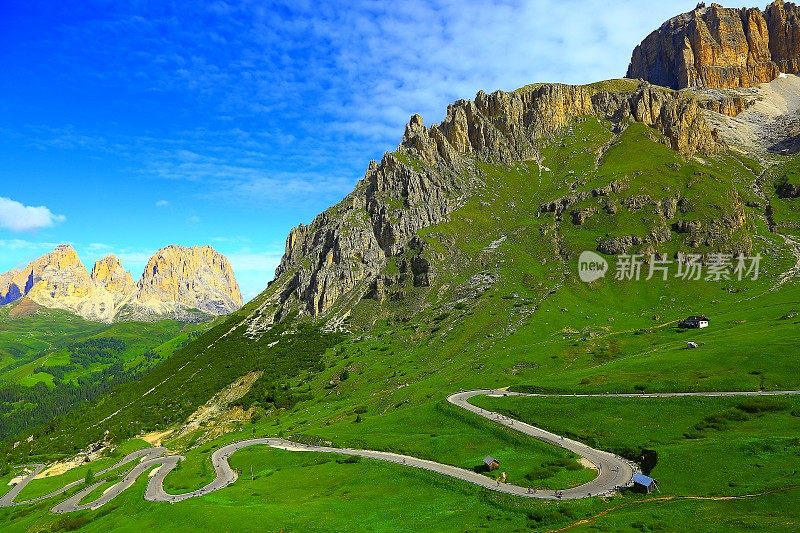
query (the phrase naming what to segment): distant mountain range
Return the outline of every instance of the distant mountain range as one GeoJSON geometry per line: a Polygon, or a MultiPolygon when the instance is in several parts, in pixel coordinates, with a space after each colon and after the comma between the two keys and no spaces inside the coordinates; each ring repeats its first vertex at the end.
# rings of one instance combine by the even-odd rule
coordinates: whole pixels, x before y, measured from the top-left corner
{"type": "Polygon", "coordinates": [[[68,310],[88,320],[107,322],[122,320],[156,320],[168,318],[192,322],[230,313],[242,307],[242,296],[232,268],[227,258],[209,246],[184,247],[173,245],[162,248],[151,257],[139,281],[136,283],[117,257],[110,255],[96,262],[90,273],[79,258],[74,248],[69,245],[59,245],[53,251],[38,258],[22,269],[15,269],[0,275],[0,306],[26,299],[47,308],[68,310]]]}

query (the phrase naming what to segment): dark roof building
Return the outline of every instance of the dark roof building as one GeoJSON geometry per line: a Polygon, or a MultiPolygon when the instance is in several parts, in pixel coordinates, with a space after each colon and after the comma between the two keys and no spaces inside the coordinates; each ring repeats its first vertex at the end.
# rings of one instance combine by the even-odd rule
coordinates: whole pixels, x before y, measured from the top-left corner
{"type": "Polygon", "coordinates": [[[490,471],[499,468],[500,464],[500,462],[491,456],[486,456],[484,459],[484,464],[490,471]]]}
{"type": "Polygon", "coordinates": [[[690,328],[694,329],[701,328],[705,328],[709,326],[709,319],[705,316],[692,316],[688,317],[680,322],[678,327],[685,328],[690,328]]]}

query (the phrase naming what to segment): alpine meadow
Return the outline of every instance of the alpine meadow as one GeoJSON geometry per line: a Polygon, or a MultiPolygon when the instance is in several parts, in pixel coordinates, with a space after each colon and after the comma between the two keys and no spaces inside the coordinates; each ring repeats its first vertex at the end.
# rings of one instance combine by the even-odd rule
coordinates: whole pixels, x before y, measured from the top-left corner
{"type": "MultiPolygon", "coordinates": [[[[38,155],[26,163],[1,157],[8,198],[0,198],[0,241],[10,254],[25,250],[0,277],[0,529],[4,531],[502,531],[800,531],[800,5],[777,0],[763,9],[701,4],[636,37],[625,77],[580,84],[530,83],[510,91],[483,92],[448,104],[437,123],[412,114],[395,149],[370,162],[371,151],[345,144],[347,124],[320,123],[309,138],[263,126],[266,149],[237,122],[235,82],[223,104],[218,92],[191,84],[228,84],[236,62],[261,54],[283,69],[302,59],[302,74],[286,86],[296,89],[324,70],[312,84],[323,92],[340,83],[297,43],[284,50],[257,47],[233,61],[225,35],[215,33],[221,68],[198,56],[178,63],[197,78],[179,82],[198,92],[197,109],[176,105],[172,80],[158,83],[131,61],[129,81],[173,111],[177,138],[148,148],[156,133],[144,127],[128,145],[116,139],[113,119],[93,139],[70,130],[70,143],[97,151],[95,166],[117,160],[153,206],[118,215],[128,225],[142,225],[134,244],[118,231],[112,246],[103,223],[84,221],[50,196],[38,197],[11,177],[69,141],[33,142],[38,155]],[[315,139],[339,138],[341,150],[323,140],[302,150],[367,168],[349,193],[325,200],[342,169],[337,162],[318,170],[277,150],[315,139]],[[220,114],[219,131],[233,131],[242,152],[233,163],[222,146],[201,157],[192,143],[214,130],[198,117],[208,109],[220,114]],[[292,227],[274,260],[246,233],[285,220],[292,227]],[[260,160],[262,147],[297,169],[271,168],[268,180],[236,165],[260,160]],[[297,205],[270,198],[267,212],[254,205],[265,188],[299,196],[297,205]],[[251,268],[268,256],[269,273],[251,288],[251,268]],[[132,170],[144,152],[155,158],[141,170],[132,170]],[[188,191],[212,181],[223,192],[188,191]],[[78,256],[97,260],[90,271],[78,256]],[[179,159],[168,171],[168,152],[179,159]]],[[[261,28],[265,35],[300,27],[311,35],[318,19],[289,18],[287,5],[239,6],[202,3],[229,28],[241,31],[241,14],[282,16],[287,28],[261,28]]],[[[113,28],[153,24],[162,35],[140,46],[162,46],[176,26],[149,20],[150,7],[138,6],[113,28]]],[[[284,105],[265,100],[266,113],[303,128],[310,117],[289,108],[300,98],[286,93],[284,105]]],[[[113,192],[81,192],[98,203],[133,202],[138,193],[113,192]]],[[[462,8],[513,14],[525,4],[478,6],[469,2],[462,8]]],[[[96,18],[75,20],[79,40],[95,31],[96,18]]],[[[459,77],[447,72],[426,81],[430,93],[459,77]]],[[[381,19],[387,12],[358,2],[352,8],[381,19]]],[[[364,61],[378,48],[395,46],[365,39],[364,61]]],[[[91,78],[97,86],[116,83],[110,70],[91,78]]],[[[571,10],[592,10],[596,2],[575,0],[571,10]]],[[[0,101],[13,101],[14,91],[0,84],[0,101]]],[[[152,64],[175,62],[166,48],[152,64]]],[[[48,128],[25,127],[8,141],[48,128]]],[[[474,34],[492,43],[489,26],[474,34]]],[[[371,116],[354,104],[345,114],[371,116]]],[[[70,171],[54,160],[48,172],[70,171]]],[[[50,188],[75,186],[61,177],[50,188]]],[[[316,7],[323,16],[343,6],[316,7]]],[[[304,103],[328,111],[329,101],[304,103]]],[[[257,98],[244,115],[257,116],[257,98]]],[[[0,132],[16,127],[0,118],[0,132]]],[[[409,67],[399,60],[387,70],[409,67]]],[[[326,33],[322,45],[339,39],[326,33]]]]}

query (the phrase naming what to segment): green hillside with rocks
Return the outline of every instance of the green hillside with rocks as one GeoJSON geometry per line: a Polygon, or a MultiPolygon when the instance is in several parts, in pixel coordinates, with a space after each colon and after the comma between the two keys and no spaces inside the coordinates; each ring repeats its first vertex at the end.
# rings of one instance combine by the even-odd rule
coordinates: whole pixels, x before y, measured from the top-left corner
{"type": "Polygon", "coordinates": [[[429,126],[413,115],[397,149],[370,163],[363,178],[342,201],[291,232],[275,280],[243,308],[201,330],[148,371],[71,411],[0,441],[3,484],[22,473],[21,464],[62,462],[89,448],[99,449],[97,463],[31,481],[16,498],[25,501],[86,477],[63,495],[27,505],[0,508],[0,519],[14,531],[190,529],[201,523],[216,529],[310,531],[543,531],[560,529],[614,531],[737,530],[788,531],[800,528],[800,396],[782,393],[800,390],[800,210],[798,156],[794,150],[773,150],[775,140],[750,135],[762,124],[798,114],[800,100],[774,117],[762,109],[777,94],[800,94],[800,78],[789,76],[751,90],[671,89],[627,78],[583,86],[538,84],[454,102],[441,123],[429,126]],[[389,452],[461,468],[548,498],[516,496],[407,465],[314,449],[301,453],[260,445],[242,449],[228,458],[239,479],[219,490],[172,504],[144,500],[147,475],[99,508],[55,515],[49,511],[60,501],[93,485],[80,501],[89,503],[117,483],[124,468],[93,476],[134,450],[157,444],[184,458],[163,479],[169,496],[199,490],[216,479],[212,453],[227,445],[253,438],[280,438],[301,445],[389,452]],[[513,390],[531,395],[483,394],[470,401],[477,407],[616,455],[658,481],[658,490],[648,495],[625,489],[560,501],[556,492],[581,486],[599,473],[576,453],[456,406],[447,397],[472,390],[513,390]],[[580,280],[581,253],[590,251],[609,265],[606,275],[588,283],[580,280]],[[680,323],[689,316],[706,316],[710,327],[696,330],[680,323]],[[497,458],[500,470],[484,471],[485,457],[497,458]],[[649,396],[666,393],[705,393],[697,396],[649,396]],[[758,396],[715,395],[719,393],[762,393],[758,396]]]}

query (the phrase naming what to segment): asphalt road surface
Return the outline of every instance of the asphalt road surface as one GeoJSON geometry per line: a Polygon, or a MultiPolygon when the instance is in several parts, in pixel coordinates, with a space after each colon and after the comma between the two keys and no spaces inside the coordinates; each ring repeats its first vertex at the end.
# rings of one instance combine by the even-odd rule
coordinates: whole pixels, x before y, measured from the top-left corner
{"type": "MultiPolygon", "coordinates": [[[[544,499],[576,499],[607,495],[629,485],[638,468],[636,464],[608,452],[592,448],[582,443],[472,405],[468,400],[476,396],[590,397],[655,398],[696,397],[768,396],[800,395],[799,391],[663,393],[653,394],[587,394],[557,395],[508,392],[503,390],[476,390],[456,393],[446,398],[450,403],[489,420],[547,443],[569,450],[592,464],[597,471],[595,479],[580,486],[557,491],[532,489],[498,482],[480,473],[436,462],[388,452],[301,444],[279,438],[261,438],[238,441],[216,450],[211,459],[216,478],[205,486],[192,492],[176,495],[168,494],[164,489],[164,479],[184,457],[177,455],[166,455],[167,450],[160,446],[132,452],[115,464],[95,474],[98,478],[111,471],[132,463],[136,463],[121,479],[92,501],[81,503],[94,491],[109,479],[102,479],[84,488],[52,508],[53,512],[60,513],[99,508],[130,487],[142,474],[151,473],[143,498],[149,501],[174,503],[211,493],[235,482],[238,474],[229,465],[228,458],[238,450],[255,445],[262,445],[293,452],[308,452],[331,453],[368,458],[426,470],[458,479],[495,491],[522,497],[544,499]]],[[[28,465],[31,470],[21,481],[0,498],[0,507],[34,504],[60,495],[82,485],[85,480],[77,480],[43,496],[20,502],[14,501],[20,492],[44,469],[45,464],[28,465]]]]}

